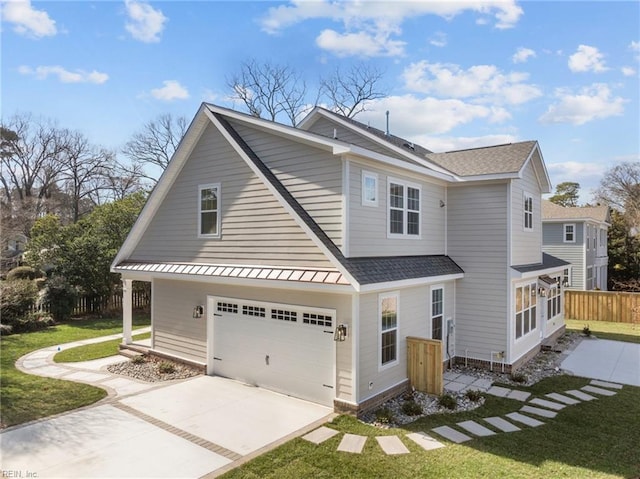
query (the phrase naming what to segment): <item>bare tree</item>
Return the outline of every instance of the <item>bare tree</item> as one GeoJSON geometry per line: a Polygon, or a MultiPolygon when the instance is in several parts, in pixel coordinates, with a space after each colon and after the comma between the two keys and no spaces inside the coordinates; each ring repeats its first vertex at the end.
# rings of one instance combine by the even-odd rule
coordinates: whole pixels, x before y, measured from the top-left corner
{"type": "Polygon", "coordinates": [[[138,162],[126,165],[116,159],[113,163],[112,167],[106,174],[107,189],[98,191],[97,193],[106,195],[106,198],[97,197],[96,200],[100,205],[107,200],[118,201],[136,192],[146,190],[152,188],[144,180],[145,176],[143,166],[138,162]]]}
{"type": "Polygon", "coordinates": [[[380,85],[383,75],[381,71],[367,63],[350,66],[347,72],[341,71],[338,66],[331,77],[321,79],[321,96],[326,96],[331,109],[348,118],[352,118],[366,110],[366,104],[370,101],[385,97],[387,93],[380,85]]]}
{"type": "Polygon", "coordinates": [[[616,208],[624,213],[625,218],[632,228],[640,229],[640,162],[625,162],[610,168],[605,174],[601,181],[600,186],[596,192],[596,199],[616,208]]]}
{"type": "Polygon", "coordinates": [[[280,65],[269,62],[259,63],[255,60],[250,60],[242,63],[239,72],[227,79],[227,84],[232,91],[235,99],[240,100],[245,106],[250,114],[257,117],[264,117],[272,121],[282,114],[286,116],[291,124],[295,126],[300,116],[304,113],[305,99],[307,92],[306,84],[295,69],[287,65],[280,65]]]}
{"type": "Polygon", "coordinates": [[[121,151],[135,166],[131,168],[130,173],[136,172],[154,183],[157,182],[158,170],[163,171],[169,163],[188,127],[188,120],[182,116],[175,118],[170,114],[164,114],[145,124],[141,130],[133,135],[121,151]],[[156,170],[155,174],[147,170],[148,166],[156,170]]]}

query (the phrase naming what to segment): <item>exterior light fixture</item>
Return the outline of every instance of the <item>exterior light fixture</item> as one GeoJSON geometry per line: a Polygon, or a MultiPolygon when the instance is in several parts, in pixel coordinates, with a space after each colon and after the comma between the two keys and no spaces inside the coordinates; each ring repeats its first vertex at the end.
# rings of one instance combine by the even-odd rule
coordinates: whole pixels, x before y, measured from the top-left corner
{"type": "Polygon", "coordinates": [[[197,319],[202,317],[204,312],[204,306],[200,305],[194,307],[192,317],[197,319]]]}
{"type": "Polygon", "coordinates": [[[345,341],[345,340],[347,336],[347,332],[348,328],[346,324],[341,324],[336,327],[336,329],[334,335],[334,341],[336,341],[340,342],[345,341]]]}
{"type": "Polygon", "coordinates": [[[544,288],[540,287],[539,289],[538,287],[538,294],[542,297],[546,297],[547,295],[547,290],[544,288]]]}

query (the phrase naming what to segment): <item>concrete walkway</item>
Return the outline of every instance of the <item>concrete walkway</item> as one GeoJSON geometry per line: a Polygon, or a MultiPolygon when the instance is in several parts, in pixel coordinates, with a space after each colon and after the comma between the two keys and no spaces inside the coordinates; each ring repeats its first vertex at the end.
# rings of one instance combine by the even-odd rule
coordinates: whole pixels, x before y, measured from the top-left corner
{"type": "MultiPolygon", "coordinates": [[[[214,477],[282,443],[316,428],[334,416],[330,408],[219,377],[204,376],[151,383],[113,374],[106,370],[107,365],[128,360],[123,355],[76,363],[54,363],[53,358],[60,350],[121,338],[120,333],[42,349],[23,356],[16,363],[17,368],[26,373],[90,384],[108,390],[109,396],[96,404],[51,417],[8,428],[0,433],[0,447],[3,471],[21,471],[23,477],[79,477],[83,478],[114,477],[154,478],[159,477],[214,477]]],[[[139,334],[150,330],[143,327],[133,332],[139,334]]]]}

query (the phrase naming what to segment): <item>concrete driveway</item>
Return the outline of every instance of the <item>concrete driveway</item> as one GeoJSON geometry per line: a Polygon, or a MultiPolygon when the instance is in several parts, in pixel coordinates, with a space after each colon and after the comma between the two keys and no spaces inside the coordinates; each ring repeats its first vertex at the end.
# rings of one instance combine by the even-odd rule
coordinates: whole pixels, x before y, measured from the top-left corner
{"type": "Polygon", "coordinates": [[[158,477],[200,477],[245,460],[323,422],[333,411],[329,408],[219,377],[201,376],[193,379],[144,392],[121,399],[8,430],[0,434],[1,465],[3,471],[21,471],[21,477],[145,478],[158,477]]]}
{"type": "Polygon", "coordinates": [[[640,386],[640,344],[598,339],[584,339],[569,355],[561,364],[561,368],[573,375],[583,377],[636,386],[640,386]]]}

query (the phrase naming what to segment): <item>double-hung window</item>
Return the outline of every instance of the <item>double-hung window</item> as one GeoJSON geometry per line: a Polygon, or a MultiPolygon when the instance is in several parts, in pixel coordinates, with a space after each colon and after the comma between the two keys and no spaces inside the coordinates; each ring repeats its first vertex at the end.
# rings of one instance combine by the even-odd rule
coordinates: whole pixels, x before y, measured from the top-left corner
{"type": "Polygon", "coordinates": [[[380,334],[380,366],[382,367],[393,364],[398,360],[398,294],[387,294],[380,296],[379,308],[380,334]]]}
{"type": "Polygon", "coordinates": [[[417,185],[410,184],[397,180],[390,179],[388,185],[388,197],[389,217],[388,232],[390,237],[420,237],[421,209],[421,188],[417,185]]]}
{"type": "Polygon", "coordinates": [[[566,243],[575,243],[575,224],[564,224],[563,227],[563,242],[566,243]]]}
{"type": "Polygon", "coordinates": [[[533,198],[531,195],[524,193],[524,230],[533,230],[533,198]]]}
{"type": "Polygon", "coordinates": [[[442,287],[436,287],[431,289],[431,338],[437,340],[443,340],[443,335],[442,331],[443,327],[444,299],[444,291],[442,287]]]}
{"type": "Polygon", "coordinates": [[[517,286],[515,292],[515,338],[518,339],[536,329],[537,309],[537,282],[531,283],[517,286]]]}
{"type": "Polygon", "coordinates": [[[206,237],[220,237],[220,184],[199,185],[198,206],[198,230],[199,236],[206,237]]]}

